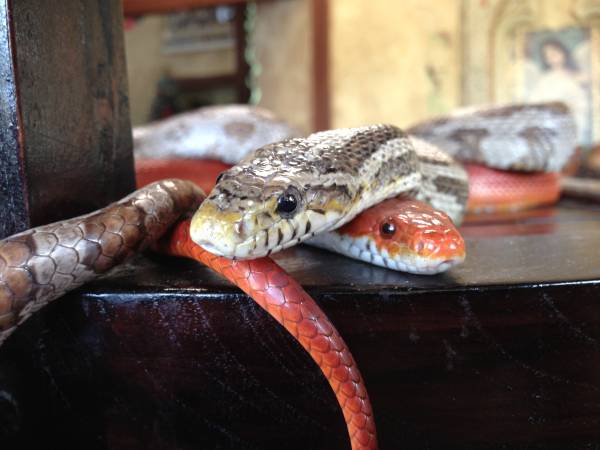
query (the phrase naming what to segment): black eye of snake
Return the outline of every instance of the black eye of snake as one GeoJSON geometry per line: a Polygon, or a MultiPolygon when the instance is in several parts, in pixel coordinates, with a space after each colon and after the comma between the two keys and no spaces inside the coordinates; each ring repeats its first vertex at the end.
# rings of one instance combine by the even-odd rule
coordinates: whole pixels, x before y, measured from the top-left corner
{"type": "Polygon", "coordinates": [[[389,222],[386,222],[382,224],[381,229],[381,233],[386,237],[390,237],[395,233],[396,229],[396,228],[394,224],[389,222]]]}
{"type": "Polygon", "coordinates": [[[277,200],[277,207],[276,209],[277,213],[283,216],[288,216],[294,213],[297,208],[299,203],[298,198],[294,195],[288,192],[286,192],[280,196],[277,200]]]}
{"type": "Polygon", "coordinates": [[[224,174],[224,172],[222,172],[217,176],[216,180],[216,184],[218,184],[222,178],[224,174]]]}

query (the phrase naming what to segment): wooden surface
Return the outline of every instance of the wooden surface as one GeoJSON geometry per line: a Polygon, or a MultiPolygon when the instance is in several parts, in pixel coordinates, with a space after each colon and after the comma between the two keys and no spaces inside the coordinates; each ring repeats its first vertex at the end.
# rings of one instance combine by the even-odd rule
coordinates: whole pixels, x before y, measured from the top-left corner
{"type": "MultiPolygon", "coordinates": [[[[467,262],[444,275],[432,277],[405,275],[302,246],[279,254],[278,261],[309,290],[345,337],[364,375],[374,406],[382,449],[591,449],[600,447],[600,252],[600,210],[591,204],[565,203],[558,209],[480,219],[464,228],[469,250],[467,262]]],[[[286,332],[235,287],[193,262],[149,254],[40,311],[0,348],[0,436],[15,448],[108,449],[348,449],[342,416],[328,387],[315,365],[286,332]]]]}
{"type": "Polygon", "coordinates": [[[5,236],[30,227],[87,212],[122,196],[134,187],[133,165],[120,1],[66,0],[58,2],[40,2],[32,0],[0,0],[0,86],[3,100],[0,105],[0,126],[2,130],[0,153],[0,236],[5,236]]]}
{"type": "Polygon", "coordinates": [[[27,228],[29,224],[26,182],[24,174],[24,161],[21,149],[21,137],[18,126],[20,120],[17,97],[17,88],[15,80],[16,73],[11,44],[11,25],[9,17],[9,0],[0,0],[0,94],[2,98],[0,105],[0,126],[2,130],[0,134],[0,217],[0,238],[27,228]]]}

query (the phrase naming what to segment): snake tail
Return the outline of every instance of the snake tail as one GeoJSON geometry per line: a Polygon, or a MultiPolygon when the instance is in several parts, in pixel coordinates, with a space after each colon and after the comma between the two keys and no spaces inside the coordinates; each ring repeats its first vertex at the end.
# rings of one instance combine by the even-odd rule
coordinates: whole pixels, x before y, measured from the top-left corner
{"type": "Polygon", "coordinates": [[[349,434],[352,450],[377,450],[376,429],[371,405],[363,379],[349,350],[339,333],[318,305],[304,290],[301,286],[270,258],[266,257],[250,260],[231,260],[211,253],[194,243],[190,237],[190,221],[185,220],[177,224],[170,235],[161,240],[160,250],[173,255],[186,257],[199,261],[220,274],[239,287],[285,328],[302,346],[318,365],[330,384],[342,409],[349,434]]]}
{"type": "Polygon", "coordinates": [[[202,191],[190,182],[173,179],[153,183],[108,206],[90,214],[34,228],[11,236],[0,241],[0,345],[18,326],[46,304],[104,273],[146,247],[169,229],[184,212],[195,209],[204,197],[202,191]]]}

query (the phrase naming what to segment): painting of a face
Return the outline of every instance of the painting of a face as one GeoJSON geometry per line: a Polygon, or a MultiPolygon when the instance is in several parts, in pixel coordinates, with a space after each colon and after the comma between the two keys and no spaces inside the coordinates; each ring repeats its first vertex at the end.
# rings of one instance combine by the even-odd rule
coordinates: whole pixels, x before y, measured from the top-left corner
{"type": "Polygon", "coordinates": [[[547,65],[554,69],[562,68],[565,64],[566,60],[565,52],[563,48],[552,43],[548,43],[543,46],[543,58],[547,65]]]}
{"type": "Polygon", "coordinates": [[[579,144],[589,144],[593,139],[593,119],[591,97],[590,30],[586,28],[576,27],[569,27],[558,30],[545,30],[533,31],[526,34],[525,45],[525,50],[526,59],[521,63],[525,74],[525,86],[523,97],[516,100],[529,102],[562,101],[570,108],[577,124],[579,144]]]}

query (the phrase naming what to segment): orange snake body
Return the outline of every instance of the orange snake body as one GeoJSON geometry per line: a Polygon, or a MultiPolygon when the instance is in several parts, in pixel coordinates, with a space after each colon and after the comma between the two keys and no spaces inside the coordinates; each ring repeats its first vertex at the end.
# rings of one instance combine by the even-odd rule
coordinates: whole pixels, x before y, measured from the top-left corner
{"type": "Polygon", "coordinates": [[[560,174],[556,172],[522,172],[499,170],[476,164],[464,164],[469,177],[469,198],[467,208],[470,213],[512,211],[530,208],[554,203],[559,200],[561,190],[560,179],[560,174]]]}
{"type": "Polygon", "coordinates": [[[236,284],[290,332],[317,363],[334,391],[344,414],[353,450],[376,450],[377,442],[372,409],[362,377],[348,348],[334,326],[312,298],[281,268],[269,258],[244,261],[235,261],[213,255],[195,244],[189,238],[189,220],[179,221],[181,217],[194,211],[205,196],[192,182],[173,179],[153,183],[106,207],[87,215],[35,228],[0,240],[0,345],[26,320],[49,302],[108,271],[149,245],[153,245],[163,236],[160,247],[165,252],[198,260],[236,284]]]}
{"type": "Polygon", "coordinates": [[[376,432],[372,409],[362,377],[350,352],[337,330],[316,303],[301,286],[270,258],[264,257],[252,260],[233,260],[214,255],[200,247],[190,239],[189,230],[190,221],[186,220],[178,223],[169,235],[163,239],[161,250],[173,255],[194,259],[206,265],[226,278],[241,289],[283,326],[302,346],[310,355],[323,372],[335,394],[343,412],[353,450],[373,450],[377,448],[376,432]]]}
{"type": "MultiPolygon", "coordinates": [[[[192,205],[198,207],[197,187],[181,181],[167,181],[136,192],[120,202],[92,214],[27,231],[0,241],[0,344],[20,324],[48,302],[111,268],[138,250],[153,242],[192,205]]],[[[169,253],[198,260],[236,284],[292,334],[319,366],[335,393],[345,418],[353,450],[376,450],[377,441],[372,409],[364,383],[353,358],[338,332],[315,302],[295,281],[270,259],[262,258],[246,261],[235,261],[213,255],[192,242],[189,235],[189,221],[178,222],[161,247],[169,253]]],[[[519,175],[471,166],[470,209],[501,209],[532,206],[541,203],[549,203],[557,198],[557,176],[552,174],[519,175]],[[475,183],[484,180],[484,185],[475,183]]],[[[393,207],[408,207],[396,203],[385,214],[398,225],[401,231],[394,239],[405,240],[404,250],[427,258],[437,254],[441,259],[464,258],[464,244],[453,227],[448,227],[443,217],[431,216],[422,221],[422,229],[410,222],[415,216],[401,214],[393,207]],[[439,232],[442,228],[446,229],[427,241],[425,230],[439,232]],[[442,250],[435,248],[442,242],[442,250]]],[[[376,231],[382,218],[380,209],[373,217],[363,216],[364,223],[349,223],[343,231],[351,235],[370,229],[376,231]]],[[[396,251],[375,232],[375,241],[389,253],[396,251]]],[[[413,205],[419,215],[425,210],[418,205],[413,205]]],[[[439,121],[438,125],[445,126],[448,121],[439,121]]]]}

